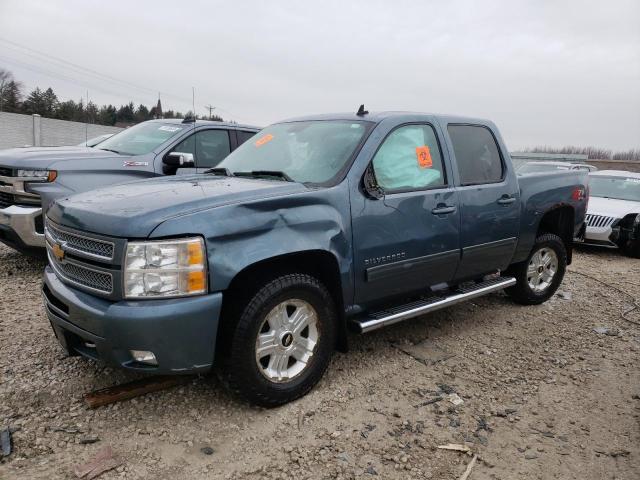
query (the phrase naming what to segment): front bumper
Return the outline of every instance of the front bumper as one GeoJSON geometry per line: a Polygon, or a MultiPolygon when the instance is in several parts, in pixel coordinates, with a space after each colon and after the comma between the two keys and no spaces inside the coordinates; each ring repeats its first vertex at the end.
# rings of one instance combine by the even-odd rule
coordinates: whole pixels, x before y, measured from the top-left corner
{"type": "Polygon", "coordinates": [[[46,312],[58,340],[70,355],[80,355],[105,362],[106,364],[132,370],[158,374],[180,374],[206,372],[212,367],[215,351],[216,339],[222,303],[222,293],[217,293],[188,298],[115,302],[99,298],[67,286],[58,279],[52,269],[48,265],[44,272],[43,296],[46,312]],[[131,355],[130,350],[140,350],[154,352],[158,365],[154,366],[136,362],[131,355]]]}
{"type": "Polygon", "coordinates": [[[616,242],[617,236],[612,234],[614,233],[612,226],[607,226],[605,227],[587,227],[585,232],[584,243],[590,245],[602,246],[610,248],[619,248],[616,242]]]}
{"type": "Polygon", "coordinates": [[[45,245],[42,216],[42,209],[39,207],[31,207],[12,205],[0,210],[0,241],[7,244],[12,247],[20,249],[39,248],[44,248],[45,245]]]}

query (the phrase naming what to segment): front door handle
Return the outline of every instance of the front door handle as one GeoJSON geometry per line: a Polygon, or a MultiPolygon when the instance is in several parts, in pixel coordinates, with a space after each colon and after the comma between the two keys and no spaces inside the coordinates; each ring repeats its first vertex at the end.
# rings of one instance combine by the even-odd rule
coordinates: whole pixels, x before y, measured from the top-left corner
{"type": "Polygon", "coordinates": [[[440,205],[430,211],[435,215],[441,215],[454,213],[456,211],[456,207],[455,206],[447,205],[440,205]]]}
{"type": "Polygon", "coordinates": [[[504,196],[497,200],[497,203],[503,205],[508,205],[514,203],[516,200],[516,198],[512,196],[504,196]]]}

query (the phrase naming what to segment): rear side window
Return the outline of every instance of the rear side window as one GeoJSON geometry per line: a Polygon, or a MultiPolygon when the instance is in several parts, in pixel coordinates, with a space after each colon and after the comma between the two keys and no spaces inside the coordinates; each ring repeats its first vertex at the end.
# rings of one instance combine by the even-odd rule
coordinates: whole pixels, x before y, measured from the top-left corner
{"type": "Polygon", "coordinates": [[[503,176],[503,165],[497,144],[492,134],[488,128],[482,126],[460,125],[448,125],[448,132],[452,142],[462,185],[471,185],[501,182],[503,176]]]}
{"type": "Polygon", "coordinates": [[[252,137],[257,133],[255,132],[251,132],[238,130],[237,132],[237,136],[238,144],[239,145],[243,143],[252,137]]]}
{"type": "Polygon", "coordinates": [[[378,185],[387,191],[402,190],[417,190],[441,186],[445,185],[445,179],[441,154],[435,133],[431,125],[407,125],[396,129],[389,134],[373,158],[373,167],[378,185]]]}

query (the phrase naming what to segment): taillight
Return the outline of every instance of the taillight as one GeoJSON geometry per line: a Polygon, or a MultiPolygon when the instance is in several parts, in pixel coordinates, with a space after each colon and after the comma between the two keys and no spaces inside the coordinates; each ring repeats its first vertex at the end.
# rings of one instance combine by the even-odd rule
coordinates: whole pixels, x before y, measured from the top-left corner
{"type": "Polygon", "coordinates": [[[584,187],[575,187],[573,191],[571,197],[573,200],[578,201],[583,200],[587,198],[587,193],[584,187]]]}

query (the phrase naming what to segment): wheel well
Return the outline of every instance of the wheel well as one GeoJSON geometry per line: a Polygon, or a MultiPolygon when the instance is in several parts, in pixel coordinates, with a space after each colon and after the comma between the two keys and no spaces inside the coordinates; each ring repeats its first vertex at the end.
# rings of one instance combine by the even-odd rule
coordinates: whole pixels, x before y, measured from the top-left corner
{"type": "Polygon", "coordinates": [[[569,206],[564,206],[549,211],[545,213],[540,222],[538,227],[537,236],[547,233],[555,234],[563,240],[567,254],[567,264],[571,264],[572,256],[573,230],[575,213],[573,208],[569,206]]]}
{"type": "MultiPolygon", "coordinates": [[[[341,278],[337,259],[332,253],[322,250],[310,250],[282,255],[260,261],[246,267],[235,276],[224,293],[222,316],[226,318],[238,318],[240,314],[238,310],[258,289],[271,279],[289,273],[304,273],[315,277],[322,282],[329,291],[334,300],[339,321],[338,329],[337,348],[344,352],[347,346],[346,321],[344,317],[344,307],[341,278]]],[[[221,328],[219,339],[225,336],[224,328],[221,328]]],[[[230,323],[223,321],[221,327],[230,323]]]]}

